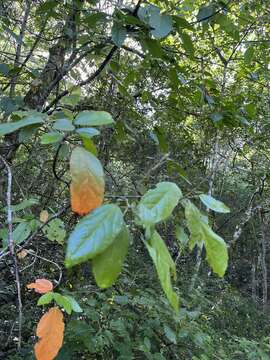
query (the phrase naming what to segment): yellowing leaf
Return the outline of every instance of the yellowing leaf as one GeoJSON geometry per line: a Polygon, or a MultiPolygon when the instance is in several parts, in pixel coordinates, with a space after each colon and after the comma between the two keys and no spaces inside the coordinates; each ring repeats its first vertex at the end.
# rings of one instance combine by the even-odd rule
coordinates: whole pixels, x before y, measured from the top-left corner
{"type": "Polygon", "coordinates": [[[64,332],[64,328],[63,315],[58,307],[53,307],[47,312],[42,316],[37,326],[36,335],[40,338],[38,342],[34,347],[36,359],[39,360],[51,360],[55,359],[63,343],[64,332]]]}
{"type": "Polygon", "coordinates": [[[71,205],[73,211],[81,215],[87,214],[102,204],[104,195],[104,189],[105,185],[104,180],[104,175],[102,166],[98,159],[91,153],[81,147],[76,147],[72,152],[70,162],[70,167],[72,182],[70,187],[71,197],[71,205]]]}
{"type": "Polygon", "coordinates": [[[31,283],[27,285],[27,288],[30,289],[35,289],[36,292],[42,294],[46,293],[53,290],[53,285],[49,280],[45,279],[37,279],[36,278],[35,283],[31,283]]]}
{"type": "Polygon", "coordinates": [[[40,221],[43,223],[47,222],[49,217],[49,214],[47,210],[42,210],[40,213],[40,221]]]}

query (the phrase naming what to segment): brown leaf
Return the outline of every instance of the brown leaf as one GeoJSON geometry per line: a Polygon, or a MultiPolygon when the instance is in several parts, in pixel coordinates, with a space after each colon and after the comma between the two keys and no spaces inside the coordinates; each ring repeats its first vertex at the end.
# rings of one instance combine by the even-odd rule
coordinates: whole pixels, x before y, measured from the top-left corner
{"type": "Polygon", "coordinates": [[[40,338],[38,342],[34,347],[36,359],[39,360],[54,360],[63,344],[64,330],[65,326],[63,320],[63,315],[58,307],[53,307],[47,312],[42,316],[37,326],[36,335],[40,338]]]}
{"type": "Polygon", "coordinates": [[[24,249],[23,250],[17,253],[18,260],[19,259],[23,259],[27,256],[28,252],[24,249]]]}
{"type": "Polygon", "coordinates": [[[50,280],[44,279],[37,279],[36,278],[35,283],[31,283],[27,285],[27,288],[30,289],[35,289],[36,292],[42,294],[44,294],[50,291],[52,291],[53,287],[53,285],[50,280]]]}
{"type": "Polygon", "coordinates": [[[47,210],[42,210],[40,213],[40,221],[43,223],[47,222],[49,218],[49,214],[47,210]]]}

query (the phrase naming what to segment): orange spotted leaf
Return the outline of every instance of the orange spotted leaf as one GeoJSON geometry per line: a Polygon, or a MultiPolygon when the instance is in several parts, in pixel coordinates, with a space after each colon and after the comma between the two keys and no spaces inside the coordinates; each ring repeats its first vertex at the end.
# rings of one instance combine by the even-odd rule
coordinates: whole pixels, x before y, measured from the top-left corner
{"type": "Polygon", "coordinates": [[[37,342],[34,347],[35,355],[37,360],[51,360],[55,359],[63,343],[64,332],[64,328],[63,315],[58,307],[53,307],[47,312],[42,316],[37,326],[36,334],[39,338],[38,344],[37,342]]]}
{"type": "Polygon", "coordinates": [[[44,294],[48,292],[53,290],[53,285],[50,280],[44,279],[37,279],[36,278],[35,283],[31,283],[27,285],[27,288],[30,289],[35,289],[36,292],[42,294],[44,294]]]}
{"type": "Polygon", "coordinates": [[[105,185],[104,180],[104,174],[102,166],[100,162],[93,154],[81,147],[76,147],[72,152],[70,162],[70,167],[72,182],[70,187],[71,197],[71,205],[73,211],[81,215],[87,214],[102,204],[104,196],[104,189],[105,185]]]}

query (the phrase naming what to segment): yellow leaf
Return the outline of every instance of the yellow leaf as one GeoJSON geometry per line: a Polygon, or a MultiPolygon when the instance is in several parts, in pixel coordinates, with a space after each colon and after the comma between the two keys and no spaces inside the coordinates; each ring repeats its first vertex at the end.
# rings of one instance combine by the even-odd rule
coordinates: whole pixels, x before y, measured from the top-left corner
{"type": "Polygon", "coordinates": [[[49,217],[49,214],[47,210],[42,210],[40,213],[40,221],[43,223],[47,222],[49,217]]]}
{"type": "Polygon", "coordinates": [[[40,338],[38,342],[34,347],[36,359],[39,360],[54,360],[63,344],[64,330],[65,326],[63,320],[63,315],[58,307],[53,307],[47,312],[42,316],[37,326],[36,335],[40,338]]]}

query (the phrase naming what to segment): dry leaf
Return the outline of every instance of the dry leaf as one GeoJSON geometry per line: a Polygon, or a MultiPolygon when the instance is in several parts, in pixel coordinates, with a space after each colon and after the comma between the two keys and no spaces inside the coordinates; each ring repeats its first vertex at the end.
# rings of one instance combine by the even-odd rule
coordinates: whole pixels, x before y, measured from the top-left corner
{"type": "Polygon", "coordinates": [[[47,222],[49,218],[49,214],[47,210],[42,210],[40,213],[40,221],[43,223],[47,222]]]}
{"type": "Polygon", "coordinates": [[[54,360],[63,344],[64,330],[65,326],[63,320],[63,315],[58,307],[53,307],[47,312],[42,316],[37,326],[36,335],[40,338],[38,342],[34,347],[36,359],[39,360],[54,360]]]}
{"type": "Polygon", "coordinates": [[[17,253],[17,256],[19,259],[23,259],[27,256],[28,252],[24,249],[23,250],[17,253]]]}
{"type": "Polygon", "coordinates": [[[103,169],[101,164],[95,156],[88,151],[80,147],[76,147],[72,152],[70,162],[70,167],[72,182],[70,186],[71,198],[71,206],[73,211],[81,215],[87,214],[102,204],[104,196],[104,188],[105,186],[103,169]]]}
{"type": "Polygon", "coordinates": [[[53,285],[50,280],[44,279],[37,279],[36,278],[35,283],[31,283],[27,285],[27,288],[30,289],[35,289],[36,292],[42,294],[44,294],[48,292],[53,290],[53,285]]]}

